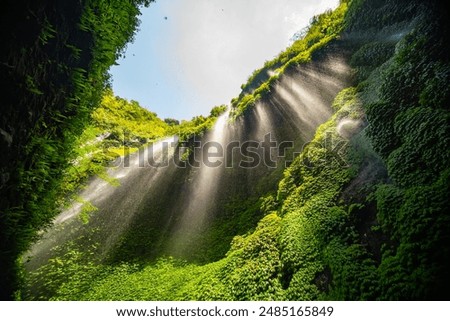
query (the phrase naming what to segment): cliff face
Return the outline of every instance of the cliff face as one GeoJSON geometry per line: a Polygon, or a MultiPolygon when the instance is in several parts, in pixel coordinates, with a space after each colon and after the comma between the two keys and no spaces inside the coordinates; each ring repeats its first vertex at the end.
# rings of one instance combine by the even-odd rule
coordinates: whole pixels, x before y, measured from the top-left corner
{"type": "MultiPolygon", "coordinates": [[[[439,1],[425,3],[421,1],[355,0],[343,1],[337,11],[317,17],[305,37],[253,75],[233,104],[231,112],[220,117],[213,128],[198,140],[198,144],[220,143],[231,162],[218,167],[188,166],[202,160],[203,154],[188,152],[179,144],[165,154],[164,141],[142,150],[143,157],[131,156],[118,167],[108,172],[122,184],[117,187],[95,178],[81,196],[98,209],[87,221],[80,220],[84,209],[76,205],[58,216],[55,224],[32,249],[24,295],[27,299],[117,300],[373,300],[447,299],[449,239],[448,193],[450,148],[448,106],[450,98],[449,82],[448,25],[439,1]],[[293,142],[288,154],[280,155],[277,148],[268,151],[261,146],[269,132],[274,144],[293,142]],[[157,160],[170,159],[169,166],[155,167],[145,162],[150,154],[157,160]],[[233,158],[236,150],[225,148],[230,144],[254,146],[233,158]],[[273,167],[264,162],[268,156],[275,161],[273,167]]],[[[2,222],[10,235],[21,225],[2,222]]],[[[5,143],[12,145],[15,137],[4,130],[5,143]]],[[[25,222],[34,213],[22,206],[25,222]]],[[[38,220],[31,228],[37,231],[44,221],[38,220]]],[[[196,143],[192,138],[185,146],[192,148],[196,143]]],[[[15,254],[26,249],[27,241],[15,254]]]]}
{"type": "Polygon", "coordinates": [[[1,237],[0,254],[2,279],[0,286],[2,299],[11,298],[18,286],[16,277],[18,272],[16,261],[18,256],[28,247],[36,229],[53,215],[44,210],[38,216],[36,207],[40,205],[44,206],[43,198],[52,199],[51,190],[55,187],[53,179],[48,184],[43,184],[48,178],[60,175],[65,151],[57,145],[63,142],[62,128],[53,119],[59,117],[70,117],[77,111],[66,106],[66,96],[73,92],[70,69],[79,68],[87,68],[92,58],[89,48],[92,44],[92,35],[75,29],[75,24],[79,22],[83,7],[75,4],[60,5],[50,2],[6,1],[1,20],[1,39],[3,44],[1,53],[0,64],[1,86],[4,94],[0,119],[0,142],[2,156],[0,162],[1,187],[0,206],[1,216],[0,221],[1,237]],[[82,54],[77,61],[69,47],[64,43],[76,45],[82,41],[82,54]]]}
{"type": "MultiPolygon", "coordinates": [[[[448,297],[443,284],[448,282],[444,257],[437,253],[448,253],[448,247],[439,248],[446,241],[445,230],[449,227],[448,204],[448,133],[449,72],[447,38],[448,25],[440,14],[438,2],[425,6],[419,2],[362,1],[354,2],[347,16],[347,26],[342,38],[352,42],[353,50],[350,65],[357,71],[354,87],[344,90],[336,97],[335,106],[338,110],[333,117],[336,132],[350,140],[346,154],[350,171],[331,166],[324,166],[320,158],[312,152],[307,152],[308,162],[296,162],[287,171],[279,186],[279,197],[283,198],[281,210],[286,230],[281,236],[283,267],[290,288],[315,284],[321,297],[336,299],[434,299],[448,297]],[[297,281],[309,272],[311,282],[297,281]],[[344,132],[356,128],[352,133],[346,137],[344,132]],[[364,129],[359,133],[358,118],[364,129]],[[314,270],[316,263],[321,267],[314,270]]],[[[323,141],[325,129],[319,129],[316,138],[323,141]]],[[[320,149],[312,147],[319,154],[320,149]]]]}
{"type": "Polygon", "coordinates": [[[0,122],[0,145],[2,157],[0,161],[0,224],[1,298],[12,298],[14,291],[19,290],[17,276],[20,269],[16,263],[18,258],[29,246],[37,231],[50,222],[57,212],[55,204],[59,197],[57,193],[63,171],[71,154],[74,142],[81,133],[93,109],[98,103],[107,80],[107,70],[115,61],[123,48],[131,39],[138,21],[139,5],[150,1],[130,1],[125,4],[117,2],[108,3],[100,1],[8,1],[4,1],[1,16],[0,38],[3,45],[0,55],[0,81],[3,94],[0,122]],[[117,23],[123,27],[118,31],[114,29],[117,23]]]}

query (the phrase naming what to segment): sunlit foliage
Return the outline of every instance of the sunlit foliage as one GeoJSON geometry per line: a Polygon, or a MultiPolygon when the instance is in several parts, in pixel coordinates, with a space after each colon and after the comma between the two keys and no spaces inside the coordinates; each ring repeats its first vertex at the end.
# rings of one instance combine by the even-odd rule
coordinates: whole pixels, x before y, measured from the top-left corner
{"type": "MultiPolygon", "coordinates": [[[[234,204],[228,221],[253,222],[250,215],[261,214],[258,222],[232,239],[228,252],[216,260],[201,265],[169,257],[132,261],[134,252],[122,253],[123,260],[108,264],[97,259],[92,249],[80,246],[83,242],[63,244],[48,263],[28,276],[27,299],[76,300],[408,300],[448,299],[449,265],[449,168],[450,150],[448,106],[450,102],[449,80],[450,66],[447,44],[448,20],[437,2],[378,0],[342,1],[339,9],[314,18],[306,36],[254,74],[235,102],[234,116],[240,115],[258,100],[270,94],[271,84],[292,65],[314,59],[314,48],[327,45],[339,36],[347,39],[345,50],[351,51],[349,61],[355,71],[354,84],[337,95],[332,105],[334,115],[318,128],[313,139],[285,171],[275,194],[234,204]],[[347,127],[351,134],[342,134],[347,127]],[[270,70],[276,73],[263,75],[270,70]]],[[[198,116],[188,122],[166,124],[134,103],[115,98],[109,93],[104,99],[104,105],[93,114],[96,126],[87,128],[81,138],[88,142],[104,132],[111,133],[118,128],[130,132],[131,141],[121,136],[115,141],[130,145],[136,140],[143,144],[168,130],[187,140],[210,129],[225,107],[214,108],[208,117],[198,116]],[[148,129],[144,124],[154,124],[148,129]]],[[[40,136],[36,141],[46,146],[49,157],[55,157],[58,150],[44,144],[45,140],[40,136]]],[[[41,89],[30,80],[26,83],[32,95],[40,95],[41,89]]],[[[31,180],[23,182],[23,190],[32,195],[30,188],[41,186],[31,180]]],[[[47,25],[42,41],[47,42],[53,30],[47,25]]],[[[31,223],[32,231],[42,224],[41,219],[31,223]]],[[[38,168],[51,171],[53,163],[38,168]]],[[[33,160],[42,162],[42,157],[33,160]]]]}

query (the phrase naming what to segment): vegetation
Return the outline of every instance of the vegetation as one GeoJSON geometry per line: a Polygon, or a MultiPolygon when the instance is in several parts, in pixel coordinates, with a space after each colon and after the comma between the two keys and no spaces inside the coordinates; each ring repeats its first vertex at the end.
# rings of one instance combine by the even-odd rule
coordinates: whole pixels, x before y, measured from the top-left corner
{"type": "MultiPolygon", "coordinates": [[[[100,299],[125,300],[146,300],[150,299],[179,300],[282,300],[294,299],[307,300],[320,298],[320,290],[314,283],[317,274],[323,271],[326,264],[318,261],[332,236],[328,233],[337,230],[347,238],[349,230],[345,228],[346,222],[349,218],[349,211],[345,206],[339,207],[336,202],[339,192],[355,173],[355,169],[342,166],[340,157],[345,155],[334,155],[324,147],[329,138],[335,139],[337,144],[341,139],[335,129],[338,121],[344,117],[360,118],[362,114],[358,104],[348,102],[354,101],[353,96],[342,101],[342,107],[329,122],[321,126],[310,146],[294,163],[286,172],[284,178],[280,184],[278,199],[284,204],[279,213],[267,211],[254,231],[242,236],[236,236],[231,243],[231,248],[222,260],[202,266],[198,266],[168,258],[160,260],[153,264],[141,267],[124,263],[114,268],[106,265],[94,265],[89,275],[97,275],[94,281],[89,277],[80,287],[78,277],[75,282],[63,283],[52,299],[96,300],[100,299]],[[303,175],[304,184],[291,178],[300,171],[303,175]],[[150,283],[144,280],[159,280],[150,283]]],[[[65,269],[59,269],[60,273],[54,280],[64,280],[68,270],[86,269],[86,265],[79,263],[86,258],[77,259],[63,257],[59,258],[62,265],[68,264],[65,269]]],[[[32,282],[36,282],[49,271],[56,272],[53,261],[37,272],[32,282]]],[[[72,253],[73,249],[64,253],[72,253]]]]}
{"type": "Polygon", "coordinates": [[[222,114],[226,111],[227,107],[226,105],[220,105],[222,106],[217,106],[212,109],[209,116],[201,116],[203,115],[193,117],[190,121],[181,121],[178,126],[173,126],[172,132],[179,136],[179,140],[183,142],[187,142],[195,136],[200,137],[207,131],[212,128],[218,116],[222,114]]]}
{"type": "Polygon", "coordinates": [[[36,236],[36,232],[47,225],[58,211],[55,203],[59,198],[62,174],[73,155],[72,148],[89,120],[89,115],[99,103],[108,79],[108,69],[118,59],[126,45],[132,38],[138,23],[139,6],[149,4],[150,0],[110,1],[96,0],[58,3],[51,1],[18,1],[5,3],[1,21],[1,42],[8,45],[2,50],[0,61],[2,89],[9,94],[4,99],[0,120],[2,160],[0,164],[1,186],[0,209],[0,228],[2,232],[0,241],[1,281],[0,286],[1,298],[8,299],[19,296],[19,285],[20,265],[17,261],[36,236]]]}
{"type": "MultiPolygon", "coordinates": [[[[383,257],[378,269],[381,280],[380,299],[424,298],[435,299],[447,297],[445,287],[449,280],[448,274],[444,272],[449,266],[444,261],[449,249],[441,246],[448,241],[447,232],[450,221],[448,214],[448,162],[450,158],[449,123],[448,105],[450,96],[448,87],[450,71],[448,55],[444,42],[448,27],[444,17],[437,14],[425,18],[421,23],[401,40],[392,59],[387,62],[383,69],[378,101],[366,104],[367,117],[369,122],[368,133],[375,151],[381,155],[386,164],[392,183],[378,187],[375,193],[379,222],[382,230],[390,240],[383,249],[383,257]]],[[[439,10],[437,6],[431,9],[439,10]]]]}
{"type": "MultiPolygon", "coordinates": [[[[205,237],[211,250],[200,247],[209,259],[185,260],[164,256],[142,260],[132,244],[118,252],[122,258],[109,262],[96,257],[96,245],[84,240],[89,234],[55,248],[53,257],[39,269],[28,274],[23,297],[27,299],[74,300],[411,300],[448,299],[449,214],[450,142],[449,136],[450,66],[448,47],[449,23],[440,2],[377,0],[342,1],[339,9],[314,18],[305,37],[253,74],[234,103],[233,115],[247,117],[246,110],[269,93],[277,77],[299,63],[314,59],[314,51],[340,36],[343,41],[333,43],[339,48],[352,51],[349,61],[355,71],[354,83],[336,96],[332,105],[333,116],[318,128],[313,139],[284,172],[274,194],[252,195],[245,203],[239,198],[224,205],[223,214],[205,237]],[[236,232],[230,244],[228,237],[230,229],[236,232]],[[221,244],[214,243],[221,237],[221,244]]],[[[137,103],[120,99],[107,92],[101,105],[93,114],[91,123],[78,141],[75,160],[87,168],[82,176],[64,175],[65,179],[75,177],[71,186],[75,186],[120,147],[132,148],[169,133],[178,133],[182,140],[189,141],[193,136],[205,133],[226,107],[215,107],[208,117],[200,116],[178,125],[172,120],[161,121],[155,115],[140,108],[137,103]],[[97,162],[88,157],[95,149],[102,158],[97,162]],[[96,145],[87,144],[96,137],[105,137],[96,145]]],[[[13,221],[5,225],[8,238],[17,228],[16,255],[25,249],[37,229],[52,217],[49,210],[57,195],[43,196],[43,185],[61,188],[61,173],[47,173],[68,158],[51,138],[50,131],[47,136],[33,136],[25,145],[27,167],[21,163],[17,176],[22,184],[12,185],[19,193],[22,207],[9,208],[6,217],[13,221]],[[33,143],[47,148],[33,158],[33,143]],[[27,213],[25,224],[19,213],[27,213]],[[38,171],[32,177],[28,168],[38,171]]],[[[44,90],[24,78],[31,96],[38,95],[44,90]]],[[[46,42],[52,29],[46,25],[43,38],[46,42]]],[[[190,179],[185,175],[169,181],[179,184],[176,180],[190,179]]],[[[82,211],[81,220],[89,220],[89,214],[82,211]]],[[[63,126],[51,123],[54,130],[63,126]]],[[[85,203],[87,211],[96,210],[85,203]]],[[[170,185],[172,192],[180,186],[170,185]]],[[[154,249],[139,249],[146,253],[154,249]]],[[[246,185],[235,188],[250,188],[246,185]]]]}
{"type": "Polygon", "coordinates": [[[143,108],[135,101],[128,102],[127,100],[114,96],[109,88],[105,93],[100,104],[93,112],[91,122],[83,132],[74,145],[74,155],[70,165],[66,169],[63,175],[60,194],[66,197],[60,199],[63,203],[86,183],[88,178],[98,175],[106,180],[110,181],[106,173],[106,169],[109,163],[120,156],[124,156],[137,151],[140,147],[157,139],[167,136],[172,129],[153,113],[143,108]]]}

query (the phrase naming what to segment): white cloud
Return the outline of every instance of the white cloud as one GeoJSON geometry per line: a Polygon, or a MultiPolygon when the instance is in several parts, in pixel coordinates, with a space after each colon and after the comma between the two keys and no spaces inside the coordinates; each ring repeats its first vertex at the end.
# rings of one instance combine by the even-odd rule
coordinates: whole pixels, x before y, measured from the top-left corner
{"type": "Polygon", "coordinates": [[[183,0],[172,4],[176,9],[169,18],[176,21],[172,26],[173,48],[170,58],[178,61],[179,72],[183,72],[188,89],[195,95],[202,96],[203,100],[211,104],[228,103],[231,98],[239,93],[239,87],[254,69],[261,67],[265,60],[269,60],[286,47],[290,38],[294,33],[308,24],[311,17],[315,14],[321,13],[328,8],[336,5],[337,1],[297,0],[183,0]]]}
{"type": "MultiPolygon", "coordinates": [[[[136,92],[143,84],[159,82],[159,86],[148,87],[146,95],[140,94],[135,98],[162,115],[187,118],[197,114],[207,114],[214,105],[227,103],[240,92],[240,86],[254,70],[262,66],[265,61],[271,59],[286,47],[294,33],[307,25],[311,17],[337,5],[338,0],[160,0],[147,11],[152,14],[153,24],[149,23],[143,15],[142,29],[151,27],[155,30],[142,30],[147,38],[143,41],[138,34],[135,42],[129,49],[139,48],[139,41],[152,42],[151,50],[145,48],[135,55],[136,61],[146,49],[141,62],[130,63],[128,68],[125,60],[123,69],[114,69],[117,75],[132,67],[136,68],[132,76],[125,81],[141,81],[135,85],[127,85],[136,92]],[[158,66],[152,66],[154,75],[150,76],[142,75],[145,69],[144,65],[149,58],[158,66]]],[[[147,69],[147,74],[153,71],[147,69]]]]}

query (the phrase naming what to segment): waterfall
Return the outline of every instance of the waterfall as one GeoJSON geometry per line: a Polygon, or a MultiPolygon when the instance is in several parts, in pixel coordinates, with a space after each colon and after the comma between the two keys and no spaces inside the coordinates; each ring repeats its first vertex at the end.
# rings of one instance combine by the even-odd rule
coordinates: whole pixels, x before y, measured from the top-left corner
{"type": "Polygon", "coordinates": [[[152,162],[160,162],[173,156],[173,150],[178,138],[174,136],[156,142],[146,147],[142,148],[137,152],[116,160],[116,166],[108,168],[107,173],[110,178],[118,179],[118,186],[99,177],[94,177],[79,194],[75,201],[55,218],[51,229],[41,232],[42,236],[39,241],[35,243],[27,255],[29,259],[28,266],[34,267],[44,263],[51,255],[52,248],[86,235],[90,235],[94,230],[98,231],[92,241],[100,243],[99,254],[107,253],[115,244],[119,237],[128,227],[133,218],[139,210],[141,204],[146,195],[154,190],[162,176],[168,175],[169,171],[151,165],[152,162]],[[92,205],[95,210],[88,214],[92,217],[86,225],[79,218],[86,204],[92,205]]]}
{"type": "MultiPolygon", "coordinates": [[[[258,207],[259,198],[275,191],[288,159],[292,160],[292,156],[280,155],[279,148],[288,146],[292,153],[299,152],[304,144],[311,140],[318,126],[327,120],[332,113],[331,104],[337,93],[349,84],[350,71],[343,59],[334,52],[282,74],[272,89],[269,98],[260,101],[242,117],[230,123],[228,110],[218,118],[212,129],[200,138],[198,151],[189,158],[200,166],[190,166],[173,157],[181,150],[176,137],[164,139],[116,161],[116,166],[108,169],[108,175],[119,182],[119,186],[114,186],[100,178],[93,178],[79,195],[80,202],[75,202],[55,219],[53,227],[42,233],[41,239],[31,248],[27,269],[34,270],[56,255],[50,251],[57,246],[75,241],[81,249],[88,244],[95,245],[96,257],[101,261],[151,260],[168,255],[195,261],[206,262],[222,257],[226,252],[233,236],[246,233],[253,228],[263,214],[258,207]],[[87,223],[79,219],[86,204],[91,204],[98,209],[91,213],[87,223]],[[242,221],[234,216],[244,211],[246,216],[242,221]]],[[[357,125],[344,122],[338,126],[343,135],[357,125]]]]}
{"type": "Polygon", "coordinates": [[[200,166],[196,171],[184,197],[183,207],[175,225],[175,229],[170,242],[170,253],[175,255],[186,251],[195,244],[195,237],[203,230],[209,219],[219,190],[219,186],[223,173],[224,175],[226,145],[229,134],[228,122],[229,116],[229,110],[228,110],[218,118],[210,133],[202,143],[200,159],[196,159],[200,166]],[[215,155],[222,155],[218,157],[211,157],[210,154],[215,155]]]}

